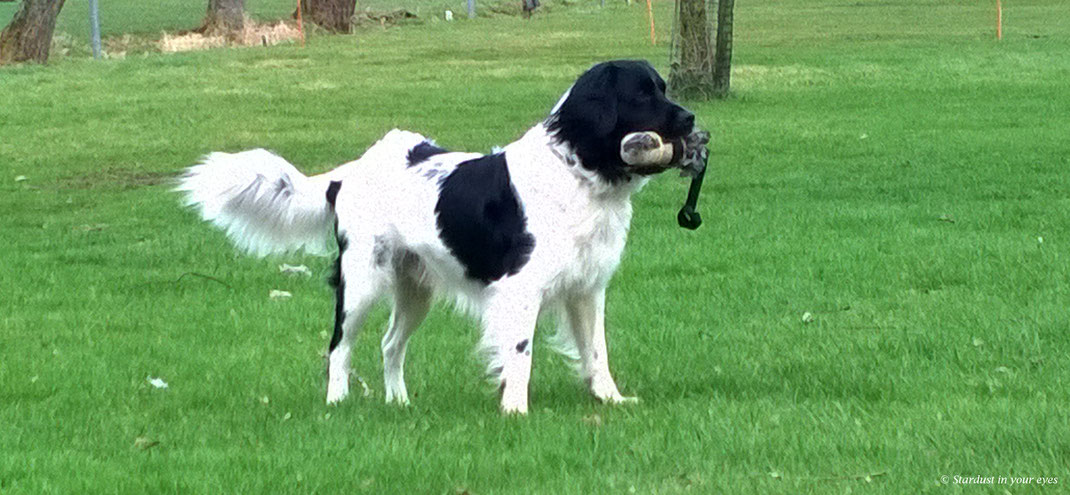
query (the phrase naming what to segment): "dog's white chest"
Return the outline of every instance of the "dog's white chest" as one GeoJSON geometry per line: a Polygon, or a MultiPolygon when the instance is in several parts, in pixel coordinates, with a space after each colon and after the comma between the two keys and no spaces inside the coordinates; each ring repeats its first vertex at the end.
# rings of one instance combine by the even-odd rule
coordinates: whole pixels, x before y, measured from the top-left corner
{"type": "Polygon", "coordinates": [[[646,183],[645,179],[637,178],[628,183],[609,187],[569,159],[570,151],[553,141],[542,126],[536,126],[522,139],[507,148],[511,175],[524,207],[529,227],[536,238],[535,251],[526,270],[528,275],[544,284],[544,295],[552,298],[562,294],[589,291],[606,285],[619,264],[626,241],[632,215],[631,196],[646,183]]]}
{"type": "Polygon", "coordinates": [[[609,201],[591,201],[579,208],[570,232],[571,250],[570,262],[563,267],[563,279],[569,289],[583,289],[605,285],[618,267],[625,244],[632,214],[630,202],[626,199],[609,201]]]}

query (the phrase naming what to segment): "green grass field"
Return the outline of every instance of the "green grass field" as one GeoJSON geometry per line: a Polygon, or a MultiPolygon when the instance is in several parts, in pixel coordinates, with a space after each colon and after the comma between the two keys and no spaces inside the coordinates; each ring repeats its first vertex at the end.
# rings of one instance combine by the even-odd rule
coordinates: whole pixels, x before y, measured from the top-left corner
{"type": "MultiPolygon", "coordinates": [[[[605,58],[640,57],[667,71],[671,2],[657,2],[660,44],[650,47],[644,7],[581,3],[526,20],[508,17],[363,30],[351,36],[313,37],[309,43],[96,61],[71,54],[45,66],[0,67],[0,493],[737,493],[1060,493],[1070,481],[1070,249],[1070,5],[1062,0],[1005,1],[1005,38],[994,41],[994,9],[990,2],[781,0],[738,3],[732,99],[689,104],[715,135],[698,232],[682,231],[674,223],[687,183],[667,174],[638,194],[629,248],[610,291],[607,316],[613,368],[624,393],[642,397],[632,408],[595,404],[556,356],[537,345],[528,418],[503,418],[474,353],[476,326],[445,308],[434,311],[410,347],[407,374],[411,408],[383,405],[378,341],[387,318],[385,307],[371,318],[353,364],[372,391],[335,407],[324,406],[324,353],[332,323],[333,297],[324,280],[331,260],[298,256],[263,260],[242,256],[169,193],[168,178],[208,151],[268,147],[313,173],[350,160],[393,126],[424,132],[451,149],[486,150],[514,139],[543,116],[580,71],[605,58]],[[1055,486],[955,485],[955,476],[1057,477],[1055,486]],[[275,268],[280,262],[308,264],[313,278],[286,278],[275,268]],[[271,289],[291,291],[291,301],[269,301],[271,289]],[[156,390],[147,377],[161,377],[170,387],[156,390]]],[[[0,22],[6,22],[15,4],[0,4],[0,22]]],[[[131,8],[127,24],[142,22],[131,8]]]]}

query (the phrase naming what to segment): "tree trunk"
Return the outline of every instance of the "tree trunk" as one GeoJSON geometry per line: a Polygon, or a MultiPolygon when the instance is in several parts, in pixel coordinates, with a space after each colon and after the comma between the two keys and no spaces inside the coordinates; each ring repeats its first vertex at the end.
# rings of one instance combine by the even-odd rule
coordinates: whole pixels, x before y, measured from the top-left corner
{"type": "Polygon", "coordinates": [[[48,58],[56,20],[65,0],[23,0],[19,6],[10,24],[0,32],[0,65],[11,63],[29,61],[40,63],[45,63],[48,58]]]}
{"type": "Polygon", "coordinates": [[[230,39],[239,37],[244,28],[245,15],[244,10],[244,0],[209,0],[207,12],[202,26],[197,31],[207,35],[222,35],[230,39]]]}
{"type": "Polygon", "coordinates": [[[675,37],[674,62],[671,66],[669,81],[670,90],[673,95],[679,97],[708,97],[712,90],[713,54],[706,0],[677,0],[677,33],[675,37]]]}
{"type": "MultiPolygon", "coordinates": [[[[303,11],[303,18],[309,20],[323,28],[336,33],[350,33],[357,0],[301,0],[301,7],[303,11]]],[[[294,17],[298,14],[295,10],[294,17]]]]}
{"type": "Polygon", "coordinates": [[[717,33],[714,69],[714,95],[719,98],[727,97],[730,88],[733,14],[734,0],[719,0],[718,11],[717,33]]]}

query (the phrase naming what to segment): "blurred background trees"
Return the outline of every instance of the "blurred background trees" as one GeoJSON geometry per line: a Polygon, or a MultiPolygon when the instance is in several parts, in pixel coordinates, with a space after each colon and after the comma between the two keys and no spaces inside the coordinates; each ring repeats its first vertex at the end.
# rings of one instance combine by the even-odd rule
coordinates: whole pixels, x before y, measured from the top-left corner
{"type": "Polygon", "coordinates": [[[0,33],[0,65],[19,62],[29,62],[45,63],[48,58],[54,29],[57,17],[64,4],[64,0],[22,0],[11,22],[0,33]]]}
{"type": "Polygon", "coordinates": [[[670,90],[676,97],[705,99],[712,97],[723,98],[728,95],[730,88],[733,12],[735,0],[676,0],[669,82],[670,90]]]}

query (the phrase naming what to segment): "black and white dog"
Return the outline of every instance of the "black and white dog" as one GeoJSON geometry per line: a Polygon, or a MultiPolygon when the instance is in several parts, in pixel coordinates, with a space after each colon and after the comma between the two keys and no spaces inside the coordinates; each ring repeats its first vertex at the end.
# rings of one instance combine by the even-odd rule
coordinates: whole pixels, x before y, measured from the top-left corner
{"type": "Polygon", "coordinates": [[[503,412],[526,413],[534,330],[540,313],[552,312],[560,316],[559,350],[578,360],[579,372],[595,398],[611,404],[636,400],[622,396],[610,373],[604,325],[605,290],[620,261],[632,215],[631,197],[650,177],[666,167],[631,166],[621,161],[621,138],[635,131],[654,131],[667,140],[679,140],[693,131],[694,115],[665,97],[665,80],[645,61],[614,61],[593,65],[562,97],[546,119],[499,152],[488,155],[446,151],[419,134],[393,129],[360,158],[322,175],[307,177],[281,158],[264,150],[211,154],[184,175],[177,189],[241,248],[258,255],[296,250],[327,255],[338,247],[335,325],[329,348],[327,403],[338,402],[348,394],[351,345],[372,305],[389,293],[394,307],[382,344],[386,401],[409,402],[402,372],[407,342],[427,314],[435,294],[457,301],[458,306],[482,319],[481,348],[489,358],[488,371],[499,385],[503,412]]]}

